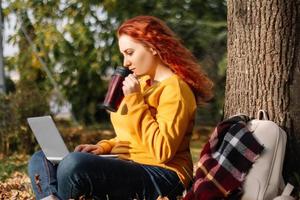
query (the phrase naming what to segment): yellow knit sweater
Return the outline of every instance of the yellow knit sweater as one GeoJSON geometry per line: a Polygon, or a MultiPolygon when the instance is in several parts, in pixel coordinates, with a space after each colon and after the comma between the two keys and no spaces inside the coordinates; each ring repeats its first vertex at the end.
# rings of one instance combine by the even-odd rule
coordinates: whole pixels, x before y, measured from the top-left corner
{"type": "Polygon", "coordinates": [[[160,82],[149,86],[149,76],[144,76],[139,79],[141,86],[142,93],[133,93],[124,97],[117,112],[111,114],[111,120],[116,133],[116,137],[110,140],[103,140],[97,143],[102,146],[106,153],[110,153],[112,149],[118,154],[120,158],[134,161],[139,163],[158,166],[175,171],[185,186],[188,186],[192,176],[192,163],[189,146],[190,139],[194,123],[196,104],[195,98],[193,93],[188,85],[176,75],[172,76],[160,82]]]}

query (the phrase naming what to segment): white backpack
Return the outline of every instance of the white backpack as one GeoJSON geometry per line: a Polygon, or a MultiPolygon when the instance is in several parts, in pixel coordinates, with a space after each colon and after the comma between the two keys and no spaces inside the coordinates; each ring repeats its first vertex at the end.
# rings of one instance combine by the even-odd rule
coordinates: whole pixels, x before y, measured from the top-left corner
{"type": "MultiPolygon", "coordinates": [[[[285,131],[281,129],[278,125],[268,119],[266,112],[261,109],[258,113],[257,118],[248,122],[249,131],[253,131],[253,133],[259,142],[264,146],[264,150],[261,154],[259,158],[255,161],[251,169],[246,177],[243,187],[244,193],[241,199],[244,200],[271,200],[278,196],[280,191],[284,188],[284,182],[282,176],[282,170],[285,152],[287,137],[285,131]]],[[[291,190],[288,194],[284,194],[290,198],[291,190]]]]}

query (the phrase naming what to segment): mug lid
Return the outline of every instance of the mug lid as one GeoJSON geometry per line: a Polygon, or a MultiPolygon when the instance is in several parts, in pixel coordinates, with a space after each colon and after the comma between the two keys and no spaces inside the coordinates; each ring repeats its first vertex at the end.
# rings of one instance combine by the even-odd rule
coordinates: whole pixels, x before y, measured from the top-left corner
{"type": "Polygon", "coordinates": [[[132,73],[133,73],[128,67],[118,66],[115,70],[114,74],[120,74],[125,77],[126,76],[127,76],[132,73]]]}

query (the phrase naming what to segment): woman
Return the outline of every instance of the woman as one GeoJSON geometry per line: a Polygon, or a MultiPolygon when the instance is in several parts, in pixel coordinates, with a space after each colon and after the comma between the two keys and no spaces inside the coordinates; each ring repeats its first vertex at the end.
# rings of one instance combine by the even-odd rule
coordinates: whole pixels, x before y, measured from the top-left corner
{"type": "Polygon", "coordinates": [[[62,160],[58,166],[54,166],[46,160],[42,152],[34,154],[29,164],[29,172],[37,198],[41,198],[51,194],[61,199],[78,198],[83,195],[100,199],[156,199],[160,196],[166,196],[170,199],[174,199],[190,184],[192,175],[192,162],[190,153],[189,144],[194,122],[196,107],[196,102],[205,101],[211,97],[212,82],[198,69],[200,68],[192,54],[185,48],[170,29],[160,20],[151,16],[138,16],[123,23],[118,30],[118,38],[119,48],[124,57],[124,66],[135,72],[125,78],[122,89],[125,96],[117,112],[111,114],[111,120],[117,136],[110,140],[103,140],[94,145],[86,144],[80,145],[75,148],[75,152],[71,153],[62,160]],[[98,157],[99,154],[118,154],[118,159],[98,157]]]}

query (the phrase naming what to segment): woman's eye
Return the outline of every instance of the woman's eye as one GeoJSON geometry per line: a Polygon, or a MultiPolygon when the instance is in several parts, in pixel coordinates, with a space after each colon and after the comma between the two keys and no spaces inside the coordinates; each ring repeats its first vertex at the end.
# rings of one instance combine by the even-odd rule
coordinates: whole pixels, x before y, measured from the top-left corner
{"type": "Polygon", "coordinates": [[[126,55],[130,55],[130,56],[134,53],[131,51],[126,53],[128,54],[126,55]]]}

